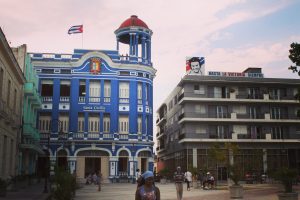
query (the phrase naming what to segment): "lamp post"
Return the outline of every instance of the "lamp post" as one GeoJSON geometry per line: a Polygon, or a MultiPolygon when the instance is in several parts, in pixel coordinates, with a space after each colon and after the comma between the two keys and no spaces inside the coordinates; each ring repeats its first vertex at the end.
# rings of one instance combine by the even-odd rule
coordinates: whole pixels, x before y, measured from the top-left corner
{"type": "MultiPolygon", "coordinates": [[[[46,171],[44,187],[44,191],[42,192],[47,193],[48,193],[48,182],[50,171],[50,150],[49,152],[50,148],[50,140],[51,130],[48,134],[47,143],[47,156],[46,171]]],[[[52,122],[57,122],[58,124],[58,128],[60,127],[59,133],[57,134],[61,135],[63,134],[62,123],[60,120],[56,119],[55,119],[51,121],[50,122],[50,126],[52,131],[53,129],[52,124],[53,126],[52,122]]]]}
{"type": "Polygon", "coordinates": [[[135,144],[133,143],[132,142],[132,147],[133,161],[133,173],[132,180],[132,184],[135,184],[135,162],[134,157],[135,159],[135,155],[134,152],[135,154],[135,149],[134,148],[135,144]]]}

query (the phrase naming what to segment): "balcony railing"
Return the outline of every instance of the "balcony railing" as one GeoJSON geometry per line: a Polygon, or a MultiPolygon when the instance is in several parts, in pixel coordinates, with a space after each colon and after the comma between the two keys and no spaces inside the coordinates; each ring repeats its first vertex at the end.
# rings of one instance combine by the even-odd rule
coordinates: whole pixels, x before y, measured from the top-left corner
{"type": "Polygon", "coordinates": [[[53,99],[52,96],[42,96],[42,101],[45,102],[52,102],[53,99]]]}
{"type": "Polygon", "coordinates": [[[78,101],[80,103],[85,103],[85,97],[83,96],[79,96],[78,101]]]}
{"type": "Polygon", "coordinates": [[[99,103],[100,101],[100,97],[89,97],[89,102],[92,103],[99,103]]]}
{"type": "MultiPolygon", "coordinates": [[[[128,133],[124,134],[120,133],[112,133],[94,132],[69,132],[68,134],[64,134],[64,139],[68,139],[68,141],[77,140],[93,141],[96,140],[100,141],[103,140],[103,141],[108,140],[118,140],[122,141],[135,140],[148,142],[153,141],[153,137],[149,135],[145,134],[132,134],[128,133]]],[[[48,130],[50,131],[39,131],[41,136],[41,139],[44,140],[48,138],[48,134],[52,131],[48,130]]],[[[62,139],[62,137],[56,133],[52,133],[50,138],[57,139],[62,139]]]]}
{"type": "Polygon", "coordinates": [[[104,97],[104,103],[110,103],[111,100],[110,97],[104,97]]]}
{"type": "Polygon", "coordinates": [[[69,102],[70,101],[70,97],[68,96],[61,96],[60,98],[60,102],[69,102]]]}
{"type": "Polygon", "coordinates": [[[119,98],[119,103],[129,103],[129,98],[119,98]]]}

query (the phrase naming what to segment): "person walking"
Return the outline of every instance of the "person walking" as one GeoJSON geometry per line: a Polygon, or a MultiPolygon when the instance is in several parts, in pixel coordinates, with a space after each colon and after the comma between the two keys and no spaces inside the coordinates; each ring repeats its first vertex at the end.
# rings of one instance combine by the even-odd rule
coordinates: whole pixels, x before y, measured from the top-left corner
{"type": "Polygon", "coordinates": [[[99,173],[97,177],[98,191],[101,191],[101,187],[102,175],[101,171],[99,171],[99,173]]]}
{"type": "Polygon", "coordinates": [[[184,175],[181,171],[181,167],[179,166],[178,165],[176,172],[174,174],[174,180],[176,188],[177,196],[177,200],[182,200],[183,198],[183,189],[184,175]]]}
{"type": "Polygon", "coordinates": [[[153,172],[149,171],[147,171],[142,175],[143,181],[143,185],[141,185],[137,190],[136,189],[135,200],[160,200],[160,192],[159,188],[154,185],[154,176],[153,172]]]}
{"type": "Polygon", "coordinates": [[[190,185],[192,181],[192,173],[190,171],[186,171],[188,172],[185,172],[185,177],[187,184],[187,191],[190,191],[190,185]]]}
{"type": "Polygon", "coordinates": [[[137,169],[135,175],[136,182],[137,184],[137,189],[139,187],[141,180],[142,179],[141,174],[139,169],[137,169]]]}

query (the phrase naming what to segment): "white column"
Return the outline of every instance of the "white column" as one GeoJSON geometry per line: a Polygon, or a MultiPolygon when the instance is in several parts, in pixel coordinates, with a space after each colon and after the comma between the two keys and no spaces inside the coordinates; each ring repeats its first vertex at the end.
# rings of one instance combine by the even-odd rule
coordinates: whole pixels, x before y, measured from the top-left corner
{"type": "Polygon", "coordinates": [[[267,172],[268,167],[267,164],[267,149],[263,149],[263,169],[266,174],[267,172]]]}
{"type": "Polygon", "coordinates": [[[197,148],[193,148],[193,168],[197,168],[197,148]]]}
{"type": "Polygon", "coordinates": [[[76,168],[76,157],[72,156],[69,156],[68,158],[68,162],[71,175],[75,170],[76,168]]]}

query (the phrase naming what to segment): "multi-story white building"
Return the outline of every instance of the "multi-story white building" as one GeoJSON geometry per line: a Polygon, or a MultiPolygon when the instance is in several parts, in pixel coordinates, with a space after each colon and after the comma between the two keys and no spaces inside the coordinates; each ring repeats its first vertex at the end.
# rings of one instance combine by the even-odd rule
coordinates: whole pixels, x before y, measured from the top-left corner
{"type": "Polygon", "coordinates": [[[208,170],[217,175],[219,180],[226,180],[228,170],[226,165],[217,165],[215,160],[209,155],[209,150],[213,145],[218,144],[224,148],[224,144],[228,142],[237,144],[240,152],[235,157],[235,161],[239,163],[243,174],[249,171],[257,173],[271,172],[282,166],[286,166],[300,170],[300,118],[299,114],[300,104],[295,98],[300,86],[300,80],[296,79],[270,78],[264,78],[260,68],[249,68],[243,72],[239,73],[221,72],[208,72],[208,75],[186,75],[157,110],[157,141],[158,171],[166,166],[173,171],[179,164],[184,170],[191,167],[204,170],[208,170]]]}

